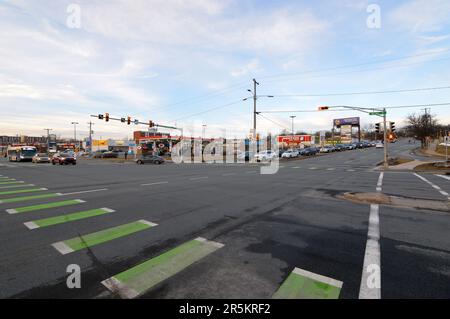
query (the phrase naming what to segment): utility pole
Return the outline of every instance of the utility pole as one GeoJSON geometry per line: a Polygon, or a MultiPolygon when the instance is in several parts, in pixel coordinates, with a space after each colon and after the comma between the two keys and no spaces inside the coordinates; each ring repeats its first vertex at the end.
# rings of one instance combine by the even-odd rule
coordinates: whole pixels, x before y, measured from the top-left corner
{"type": "Polygon", "coordinates": [[[50,136],[49,132],[53,129],[45,128],[47,129],[43,129],[47,131],[47,152],[49,151],[50,145],[50,136]]]}
{"type": "Polygon", "coordinates": [[[90,122],[88,122],[89,126],[89,153],[92,153],[92,126],[94,123],[93,124],[90,120],[90,122]]]}
{"type": "Polygon", "coordinates": [[[386,108],[383,108],[383,124],[384,130],[383,135],[384,133],[384,168],[387,169],[388,169],[389,164],[388,163],[388,157],[387,132],[387,127],[386,112],[386,108]]]}
{"type": "Polygon", "coordinates": [[[292,120],[292,130],[291,133],[292,131],[292,136],[294,136],[294,118],[297,116],[290,116],[290,117],[292,120]]]}
{"type": "Polygon", "coordinates": [[[256,87],[260,84],[254,79],[253,80],[253,93],[254,111],[253,113],[254,117],[253,130],[254,130],[253,134],[255,141],[256,139],[257,134],[256,129],[256,125],[257,109],[256,110],[257,97],[256,87]]]}

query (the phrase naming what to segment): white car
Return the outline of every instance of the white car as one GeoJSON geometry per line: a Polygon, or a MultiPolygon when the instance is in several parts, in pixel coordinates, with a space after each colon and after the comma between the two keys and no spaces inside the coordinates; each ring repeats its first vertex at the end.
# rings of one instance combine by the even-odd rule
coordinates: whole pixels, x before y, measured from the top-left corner
{"type": "Polygon", "coordinates": [[[254,156],[254,158],[257,162],[264,161],[270,161],[276,158],[277,158],[277,154],[275,152],[268,150],[264,151],[262,151],[258,153],[254,156]]]}
{"type": "Polygon", "coordinates": [[[295,158],[299,156],[299,152],[295,150],[288,150],[283,153],[281,157],[284,158],[295,158]]]}
{"type": "Polygon", "coordinates": [[[384,148],[384,147],[383,143],[379,142],[377,142],[375,146],[377,149],[380,148],[384,148]]]}

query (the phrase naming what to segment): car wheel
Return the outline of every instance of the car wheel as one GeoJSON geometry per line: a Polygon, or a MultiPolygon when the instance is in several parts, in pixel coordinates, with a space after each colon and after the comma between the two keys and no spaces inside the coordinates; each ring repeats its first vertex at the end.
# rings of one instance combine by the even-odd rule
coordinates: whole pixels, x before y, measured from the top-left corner
{"type": "Polygon", "coordinates": [[[72,165],[76,165],[75,161],[73,164],[72,162],[72,165]]]}
{"type": "Polygon", "coordinates": [[[142,165],[144,163],[140,160],[136,162],[138,163],[136,164],[142,165]]]}

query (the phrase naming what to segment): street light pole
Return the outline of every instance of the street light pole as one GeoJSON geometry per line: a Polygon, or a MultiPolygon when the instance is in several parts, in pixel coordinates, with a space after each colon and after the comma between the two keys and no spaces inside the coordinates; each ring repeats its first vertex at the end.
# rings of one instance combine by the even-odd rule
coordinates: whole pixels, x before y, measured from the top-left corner
{"type": "Polygon", "coordinates": [[[76,129],[76,125],[80,123],[76,122],[71,122],[72,125],[74,125],[74,135],[75,147],[77,144],[76,129]]]}
{"type": "Polygon", "coordinates": [[[257,132],[256,134],[256,122],[257,112],[256,107],[257,95],[256,88],[259,84],[254,78],[253,81],[253,97],[254,109],[253,113],[254,116],[253,131],[254,129],[253,136],[256,141],[257,132]]]}
{"type": "Polygon", "coordinates": [[[291,133],[292,131],[292,136],[294,136],[294,118],[297,116],[290,116],[290,117],[292,120],[292,130],[291,133]]]}
{"type": "Polygon", "coordinates": [[[47,152],[49,151],[50,143],[50,136],[49,131],[53,130],[52,129],[46,128],[47,129],[43,129],[47,131],[47,152]]]}

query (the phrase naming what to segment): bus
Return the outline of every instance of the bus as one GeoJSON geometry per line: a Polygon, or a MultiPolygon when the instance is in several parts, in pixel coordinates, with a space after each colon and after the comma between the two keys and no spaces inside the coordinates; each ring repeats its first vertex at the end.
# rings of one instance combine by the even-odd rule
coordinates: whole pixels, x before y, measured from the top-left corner
{"type": "Polygon", "coordinates": [[[7,149],[7,155],[9,159],[10,162],[15,161],[17,162],[22,161],[32,161],[32,157],[37,153],[37,151],[36,147],[32,146],[9,146],[7,149]]]}

